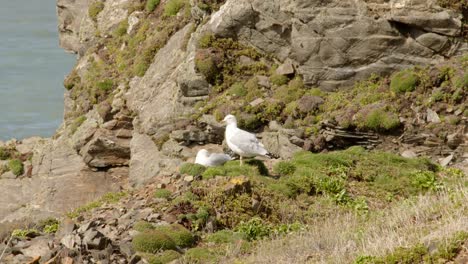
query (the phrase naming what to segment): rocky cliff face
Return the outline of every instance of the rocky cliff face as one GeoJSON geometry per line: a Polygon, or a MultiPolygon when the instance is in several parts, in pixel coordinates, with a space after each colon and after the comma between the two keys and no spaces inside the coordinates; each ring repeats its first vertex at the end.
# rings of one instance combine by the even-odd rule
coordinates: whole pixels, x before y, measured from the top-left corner
{"type": "MultiPolygon", "coordinates": [[[[16,179],[0,179],[0,192],[6,194],[0,205],[0,221],[19,219],[30,213],[48,215],[66,211],[107,192],[130,186],[139,186],[156,176],[174,174],[178,165],[194,156],[198,145],[221,143],[223,128],[211,114],[193,118],[198,112],[197,103],[209,101],[216,86],[196,64],[200,54],[200,42],[208,33],[219,39],[230,38],[243,45],[263,54],[262,63],[281,65],[275,72],[285,76],[300,76],[306,87],[317,87],[325,91],[347,89],[357,80],[365,79],[372,74],[385,75],[415,65],[432,65],[467,52],[468,45],[463,36],[462,14],[440,7],[436,1],[391,1],[375,0],[343,1],[339,0],[319,1],[302,0],[298,1],[279,0],[263,1],[232,0],[224,1],[183,1],[174,9],[166,8],[174,1],[163,1],[152,10],[144,7],[144,3],[136,0],[77,1],[57,0],[61,47],[79,54],[77,64],[65,81],[65,121],[54,138],[34,141],[10,142],[9,147],[17,150],[28,144],[27,154],[32,152],[31,171],[16,179]]],[[[300,132],[276,127],[263,136],[271,148],[287,157],[304,146],[307,136],[300,132]]],[[[249,57],[235,57],[249,64],[249,57]]],[[[217,51],[212,48],[207,48],[212,55],[217,51]]],[[[220,150],[220,146],[213,144],[213,148],[220,150]]]]}

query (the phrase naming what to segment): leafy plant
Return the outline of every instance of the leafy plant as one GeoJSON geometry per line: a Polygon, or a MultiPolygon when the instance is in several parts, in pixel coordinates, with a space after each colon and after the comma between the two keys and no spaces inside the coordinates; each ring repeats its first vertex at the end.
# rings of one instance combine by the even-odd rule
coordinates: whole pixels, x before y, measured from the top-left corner
{"type": "Polygon", "coordinates": [[[155,8],[159,5],[160,1],[161,0],[147,0],[146,6],[146,10],[151,13],[152,12],[156,9],[155,8]]]}
{"type": "Polygon", "coordinates": [[[257,240],[270,235],[272,231],[272,229],[270,225],[265,223],[262,219],[257,217],[253,217],[253,218],[246,222],[241,222],[236,228],[237,231],[242,234],[245,238],[246,239],[250,241],[257,240]]]}

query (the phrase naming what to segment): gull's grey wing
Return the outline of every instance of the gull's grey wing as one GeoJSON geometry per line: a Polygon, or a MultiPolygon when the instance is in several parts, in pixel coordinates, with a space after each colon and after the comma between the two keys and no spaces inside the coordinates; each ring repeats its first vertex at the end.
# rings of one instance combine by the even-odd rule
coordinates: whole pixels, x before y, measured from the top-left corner
{"type": "Polygon", "coordinates": [[[210,155],[209,160],[212,165],[216,166],[221,165],[228,161],[232,159],[229,155],[226,154],[214,153],[210,155]]]}
{"type": "Polygon", "coordinates": [[[255,135],[246,131],[239,129],[233,134],[233,135],[230,140],[232,144],[236,145],[236,146],[242,150],[247,153],[262,155],[264,155],[268,153],[265,149],[262,143],[257,139],[255,135]]]}

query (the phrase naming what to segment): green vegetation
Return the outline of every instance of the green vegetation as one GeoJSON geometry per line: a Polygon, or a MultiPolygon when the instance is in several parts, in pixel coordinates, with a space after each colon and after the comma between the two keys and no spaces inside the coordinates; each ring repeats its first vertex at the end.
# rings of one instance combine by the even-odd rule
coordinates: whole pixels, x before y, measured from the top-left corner
{"type": "Polygon", "coordinates": [[[419,80],[417,75],[411,70],[404,70],[397,73],[392,77],[390,86],[391,90],[395,92],[396,93],[402,93],[414,91],[417,85],[419,80]]]}
{"type": "Polygon", "coordinates": [[[38,229],[47,234],[51,234],[56,233],[59,227],[60,223],[56,218],[46,218],[46,219],[39,221],[38,226],[37,224],[38,229]]]}
{"type": "Polygon", "coordinates": [[[96,22],[97,21],[97,17],[100,12],[104,9],[104,3],[99,1],[98,1],[91,3],[88,10],[88,14],[91,19],[96,22]]]}
{"type": "Polygon", "coordinates": [[[141,220],[143,221],[138,221],[138,222],[134,224],[133,229],[140,232],[144,232],[149,230],[153,230],[155,229],[154,225],[146,221],[141,220]]]}
{"type": "Polygon", "coordinates": [[[164,15],[169,16],[175,16],[182,8],[188,4],[187,0],[169,0],[166,4],[164,8],[164,15]]]}
{"type": "Polygon", "coordinates": [[[81,116],[77,118],[76,118],[70,126],[70,130],[71,134],[74,134],[77,130],[87,119],[87,117],[85,116],[81,116]]]}
{"type": "Polygon", "coordinates": [[[173,224],[169,226],[159,226],[154,229],[162,232],[170,237],[175,243],[178,247],[186,248],[191,246],[195,243],[195,239],[191,232],[184,227],[178,224],[173,224]]]}
{"type": "Polygon", "coordinates": [[[181,254],[174,250],[166,250],[162,252],[157,254],[144,254],[143,256],[149,263],[150,264],[165,264],[170,263],[175,260],[181,257],[181,254]]]}
{"type": "Polygon", "coordinates": [[[217,261],[216,255],[209,249],[205,248],[190,248],[185,254],[185,260],[189,263],[195,263],[199,264],[206,263],[216,263],[217,261]]]}
{"type": "Polygon", "coordinates": [[[39,235],[41,233],[36,229],[16,229],[12,231],[11,236],[14,237],[23,238],[30,237],[34,237],[39,235]]]}
{"type": "Polygon", "coordinates": [[[113,204],[118,202],[123,198],[129,195],[128,194],[127,192],[111,192],[102,196],[102,197],[95,201],[89,203],[83,206],[79,207],[72,211],[66,214],[69,218],[75,218],[79,216],[80,214],[88,212],[105,204],[113,204]]]}
{"type": "Polygon", "coordinates": [[[216,244],[223,244],[234,243],[238,241],[243,239],[242,235],[238,233],[231,230],[221,230],[219,231],[214,233],[207,236],[206,241],[209,242],[216,244]]]}
{"type": "Polygon", "coordinates": [[[266,237],[270,235],[272,231],[272,227],[266,223],[260,218],[256,217],[255,217],[246,222],[241,222],[236,228],[236,230],[244,236],[244,238],[250,241],[260,239],[264,237],[266,237]]]}
{"type": "Polygon", "coordinates": [[[149,230],[138,234],[133,238],[132,243],[135,250],[148,253],[156,253],[162,250],[176,249],[176,243],[168,235],[163,232],[159,230],[149,230]]]}
{"type": "Polygon", "coordinates": [[[147,0],[146,5],[146,11],[149,12],[153,12],[158,5],[159,5],[160,1],[161,0],[147,0]]]}
{"type": "Polygon", "coordinates": [[[10,158],[10,152],[7,148],[3,147],[0,147],[0,160],[6,160],[10,158]]]}
{"type": "Polygon", "coordinates": [[[172,194],[173,193],[169,190],[165,189],[157,189],[154,194],[155,197],[157,198],[161,198],[168,199],[172,194]]]}
{"type": "Polygon", "coordinates": [[[363,128],[375,131],[388,131],[393,130],[399,126],[400,126],[400,122],[397,114],[384,108],[376,108],[367,112],[359,113],[356,117],[357,128],[363,128]]]}
{"type": "Polygon", "coordinates": [[[402,264],[425,263],[445,263],[453,259],[460,250],[462,246],[468,239],[468,233],[464,231],[456,232],[451,238],[440,241],[436,251],[430,252],[427,246],[420,243],[412,247],[400,247],[396,249],[388,255],[376,257],[374,256],[360,256],[355,260],[355,264],[402,264]]]}
{"type": "Polygon", "coordinates": [[[182,174],[186,174],[194,176],[199,176],[207,169],[203,166],[198,164],[190,163],[185,163],[180,167],[179,172],[182,174]]]}
{"type": "Polygon", "coordinates": [[[14,175],[19,176],[23,174],[24,172],[24,167],[22,161],[18,159],[13,159],[9,161],[8,165],[11,172],[13,172],[14,175]]]}
{"type": "Polygon", "coordinates": [[[281,176],[286,176],[290,175],[294,173],[296,169],[296,166],[290,162],[286,161],[281,161],[275,164],[273,169],[275,173],[281,176]]]}
{"type": "Polygon", "coordinates": [[[289,80],[287,76],[282,75],[278,74],[275,74],[270,77],[270,82],[275,85],[279,86],[287,84],[289,80]]]}
{"type": "Polygon", "coordinates": [[[202,174],[202,178],[207,179],[213,178],[216,176],[227,176],[231,177],[245,175],[259,175],[261,174],[260,170],[258,166],[264,167],[263,163],[259,165],[252,160],[247,162],[245,165],[241,166],[239,161],[230,161],[226,162],[223,166],[213,167],[207,168],[202,174]]]}

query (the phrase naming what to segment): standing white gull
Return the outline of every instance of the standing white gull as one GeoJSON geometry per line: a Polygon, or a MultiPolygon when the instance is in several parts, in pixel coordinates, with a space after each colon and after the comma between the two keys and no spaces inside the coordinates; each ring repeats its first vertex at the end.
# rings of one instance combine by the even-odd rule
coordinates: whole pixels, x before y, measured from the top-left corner
{"type": "Polygon", "coordinates": [[[225,132],[225,137],[227,144],[231,150],[240,156],[240,165],[242,165],[242,158],[244,157],[249,158],[257,156],[265,156],[269,157],[270,155],[261,142],[257,139],[255,135],[246,131],[242,130],[237,127],[237,121],[234,115],[227,115],[224,120],[227,124],[225,132]]]}
{"type": "Polygon", "coordinates": [[[198,151],[195,161],[196,164],[199,164],[208,167],[219,166],[232,159],[229,155],[225,154],[217,153],[212,153],[210,154],[206,149],[202,149],[198,151]]]}

